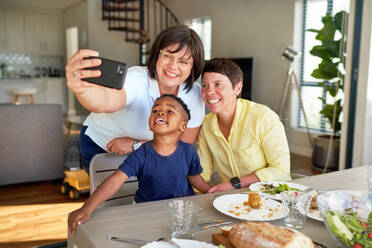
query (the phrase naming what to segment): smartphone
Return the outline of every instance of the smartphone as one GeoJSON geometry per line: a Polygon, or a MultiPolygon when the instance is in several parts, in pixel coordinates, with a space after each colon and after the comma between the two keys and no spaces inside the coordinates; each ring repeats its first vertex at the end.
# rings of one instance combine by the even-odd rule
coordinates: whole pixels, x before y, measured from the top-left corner
{"type": "Polygon", "coordinates": [[[93,70],[100,70],[102,74],[101,75],[100,77],[91,78],[87,78],[81,79],[87,82],[96,84],[101,85],[107,87],[118,89],[122,89],[128,67],[125,63],[107,59],[106,58],[98,57],[88,57],[84,59],[93,59],[98,58],[102,61],[101,65],[94,67],[90,67],[86,69],[93,70]]]}

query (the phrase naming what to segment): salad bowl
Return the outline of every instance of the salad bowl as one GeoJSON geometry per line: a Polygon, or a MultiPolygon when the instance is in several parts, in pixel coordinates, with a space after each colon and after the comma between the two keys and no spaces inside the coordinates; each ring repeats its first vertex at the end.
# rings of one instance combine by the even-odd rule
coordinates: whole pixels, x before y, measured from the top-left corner
{"type": "Polygon", "coordinates": [[[317,197],[317,204],[326,227],[331,235],[337,243],[339,247],[346,248],[363,248],[372,247],[372,210],[367,203],[368,196],[367,192],[361,191],[339,190],[335,190],[322,193],[317,197]]]}

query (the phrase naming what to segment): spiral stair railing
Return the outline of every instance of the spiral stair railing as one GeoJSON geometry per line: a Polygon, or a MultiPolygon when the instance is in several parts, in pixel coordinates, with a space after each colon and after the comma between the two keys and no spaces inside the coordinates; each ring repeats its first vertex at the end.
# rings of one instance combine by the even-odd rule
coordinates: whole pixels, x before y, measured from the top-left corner
{"type": "Polygon", "coordinates": [[[113,31],[125,32],[125,41],[139,44],[139,64],[144,65],[146,64],[147,59],[150,47],[150,45],[159,32],[168,27],[179,24],[179,21],[170,9],[160,0],[102,0],[102,20],[108,20],[108,30],[113,31]]]}

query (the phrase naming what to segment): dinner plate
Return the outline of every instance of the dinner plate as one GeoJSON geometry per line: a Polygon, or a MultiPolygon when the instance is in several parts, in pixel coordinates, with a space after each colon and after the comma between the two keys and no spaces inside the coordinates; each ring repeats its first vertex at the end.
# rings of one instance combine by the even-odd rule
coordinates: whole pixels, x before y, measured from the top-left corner
{"type": "MultiPolygon", "coordinates": [[[[183,239],[179,239],[173,238],[172,240],[182,247],[183,248],[214,248],[218,247],[216,246],[215,245],[203,242],[194,240],[183,239]]],[[[156,241],[149,243],[144,246],[141,247],[143,248],[175,248],[172,245],[162,241],[156,241]]]]}
{"type": "MultiPolygon", "coordinates": [[[[252,191],[260,191],[264,190],[263,184],[271,184],[275,187],[279,185],[280,184],[287,184],[289,187],[294,188],[301,190],[305,190],[310,187],[294,183],[282,181],[273,181],[271,182],[258,182],[250,185],[249,188],[252,191]]],[[[259,193],[268,198],[270,198],[276,200],[281,200],[280,194],[270,195],[272,194],[264,193],[259,193]]]]}
{"type": "Polygon", "coordinates": [[[284,218],[289,212],[288,208],[281,204],[280,202],[269,199],[265,197],[261,197],[262,203],[262,207],[259,209],[254,209],[244,205],[244,202],[248,201],[248,194],[228,194],[216,198],[213,202],[213,206],[222,213],[235,218],[243,220],[256,221],[269,221],[284,218]]]}

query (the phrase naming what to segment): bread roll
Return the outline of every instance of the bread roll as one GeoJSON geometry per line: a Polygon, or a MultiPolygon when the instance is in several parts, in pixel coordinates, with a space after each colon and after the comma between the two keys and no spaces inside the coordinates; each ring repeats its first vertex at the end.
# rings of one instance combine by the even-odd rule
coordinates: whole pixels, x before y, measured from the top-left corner
{"type": "Polygon", "coordinates": [[[276,226],[266,222],[244,222],[234,226],[229,233],[228,237],[229,241],[234,247],[239,248],[314,248],[314,245],[309,237],[299,232],[284,228],[276,226]]]}

